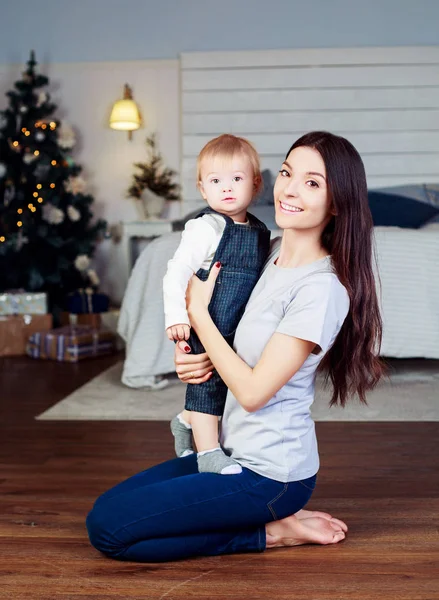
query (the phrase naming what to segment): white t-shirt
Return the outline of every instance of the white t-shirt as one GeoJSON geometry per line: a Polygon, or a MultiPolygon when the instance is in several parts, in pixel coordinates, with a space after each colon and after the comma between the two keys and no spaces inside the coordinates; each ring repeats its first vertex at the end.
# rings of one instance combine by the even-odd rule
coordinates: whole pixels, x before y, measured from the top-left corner
{"type": "MultiPolygon", "coordinates": [[[[166,274],[163,280],[163,288],[165,319],[165,329],[178,324],[190,324],[186,308],[186,292],[189,280],[200,268],[209,269],[223,234],[226,222],[220,214],[208,213],[200,217],[187,221],[180,243],[172,259],[168,261],[166,274]]],[[[248,221],[244,223],[235,223],[241,225],[248,225],[248,221]]]]}
{"type": "Polygon", "coordinates": [[[313,476],[319,470],[319,459],[314,424],[310,414],[310,408],[313,401],[316,370],[323,356],[333,343],[349,311],[348,293],[334,272],[329,256],[304,266],[293,268],[279,268],[274,263],[280,251],[280,238],[272,242],[271,252],[260,278],[253,291],[235,335],[234,348],[238,355],[252,368],[256,365],[269,339],[276,332],[314,342],[320,347],[315,350],[316,354],[310,354],[300,369],[269,401],[263,408],[251,414],[243,409],[229,389],[221,427],[221,444],[232,457],[242,465],[268,478],[283,482],[297,481],[313,476]]]}

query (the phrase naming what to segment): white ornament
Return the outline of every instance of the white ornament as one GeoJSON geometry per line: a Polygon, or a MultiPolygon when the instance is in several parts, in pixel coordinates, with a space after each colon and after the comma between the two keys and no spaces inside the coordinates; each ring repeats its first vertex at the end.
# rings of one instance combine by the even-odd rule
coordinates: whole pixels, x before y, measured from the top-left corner
{"type": "Polygon", "coordinates": [[[23,235],[22,231],[20,230],[18,233],[16,241],[16,250],[19,251],[20,251],[23,246],[29,242],[29,238],[23,235]]]}
{"type": "Polygon", "coordinates": [[[71,126],[64,122],[62,122],[57,129],[57,137],[58,143],[61,148],[66,150],[73,148],[76,142],[76,137],[74,131],[71,126]]]}
{"type": "Polygon", "coordinates": [[[87,272],[88,278],[92,286],[98,286],[100,282],[99,276],[97,274],[95,270],[91,269],[90,268],[87,272]]]}
{"type": "Polygon", "coordinates": [[[28,165],[35,161],[38,158],[32,153],[25,153],[23,157],[23,162],[28,165]]]}
{"type": "Polygon", "coordinates": [[[65,215],[63,211],[49,203],[44,206],[43,207],[42,211],[43,215],[43,219],[49,223],[54,225],[58,225],[64,221],[65,215]]]}
{"type": "Polygon", "coordinates": [[[81,214],[79,210],[74,207],[70,205],[69,205],[67,209],[67,214],[69,218],[72,222],[76,222],[77,221],[81,218],[81,214]]]}
{"type": "Polygon", "coordinates": [[[45,134],[42,132],[37,132],[35,135],[35,139],[40,142],[44,141],[45,137],[45,134]]]}
{"type": "Polygon", "coordinates": [[[36,106],[39,107],[47,101],[48,97],[46,93],[42,91],[38,94],[36,106]]]}
{"type": "Polygon", "coordinates": [[[0,178],[2,178],[6,175],[7,171],[6,166],[4,163],[0,163],[0,178]]]}
{"type": "Polygon", "coordinates": [[[25,114],[28,110],[27,106],[23,106],[25,105],[21,106],[19,110],[20,110],[21,113],[25,114]]]}
{"type": "Polygon", "coordinates": [[[90,264],[90,260],[88,256],[86,255],[78,255],[75,260],[74,262],[74,266],[80,271],[86,271],[88,268],[90,264]]]}
{"type": "Polygon", "coordinates": [[[65,190],[70,193],[74,195],[79,194],[84,192],[86,188],[86,184],[85,180],[81,177],[77,176],[70,176],[64,183],[65,190]]]}

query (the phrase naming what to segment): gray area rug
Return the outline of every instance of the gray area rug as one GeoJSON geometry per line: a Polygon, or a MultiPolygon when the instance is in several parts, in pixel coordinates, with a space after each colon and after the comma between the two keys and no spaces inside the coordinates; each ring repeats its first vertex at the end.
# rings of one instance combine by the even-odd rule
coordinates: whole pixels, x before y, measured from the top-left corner
{"type": "MultiPolygon", "coordinates": [[[[368,395],[368,406],[364,406],[357,401],[352,401],[344,410],[338,407],[328,408],[329,393],[323,390],[319,379],[312,413],[315,421],[439,421],[439,361],[429,360],[396,360],[390,362],[389,378],[382,381],[376,389],[368,395]]],[[[37,417],[42,420],[169,420],[183,408],[185,388],[175,377],[171,377],[169,386],[160,390],[134,389],[124,386],[120,381],[123,363],[120,362],[104,372],[37,417]]]]}

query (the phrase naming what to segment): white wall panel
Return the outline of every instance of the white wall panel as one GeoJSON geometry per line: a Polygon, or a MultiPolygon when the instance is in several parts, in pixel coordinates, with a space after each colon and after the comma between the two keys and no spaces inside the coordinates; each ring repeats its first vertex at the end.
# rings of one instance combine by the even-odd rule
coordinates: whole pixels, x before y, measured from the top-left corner
{"type": "Polygon", "coordinates": [[[392,64],[434,64],[439,63],[439,46],[403,46],[399,47],[332,48],[312,48],[280,50],[205,52],[185,53],[181,55],[182,70],[231,68],[292,66],[297,65],[307,66],[314,65],[336,65],[345,64],[349,65],[392,64]]]}
{"type": "Polygon", "coordinates": [[[318,89],[278,90],[220,91],[216,90],[208,91],[183,92],[182,97],[183,117],[186,113],[239,112],[267,111],[328,110],[352,110],[413,109],[430,109],[439,107],[439,64],[436,80],[438,85],[430,87],[423,87],[409,86],[403,89],[393,88],[370,88],[318,89]]]}
{"type": "Polygon", "coordinates": [[[381,131],[385,120],[387,131],[403,131],[430,130],[434,124],[435,129],[439,131],[439,109],[378,110],[361,110],[343,111],[336,109],[322,111],[280,111],[240,112],[197,114],[185,114],[182,134],[189,135],[198,135],[200,131],[213,137],[227,131],[233,133],[238,131],[242,135],[249,135],[259,133],[293,133],[312,130],[324,130],[337,131],[342,135],[354,131],[381,131]]]}
{"type": "Polygon", "coordinates": [[[287,67],[283,68],[223,69],[214,71],[207,69],[184,72],[183,91],[208,90],[241,90],[317,88],[378,87],[407,87],[408,80],[411,85],[424,86],[429,86],[437,75],[436,65],[405,65],[399,66],[379,65],[358,67],[358,65],[352,66],[330,66],[310,68],[306,66],[287,67]]]}
{"type": "Polygon", "coordinates": [[[261,156],[262,166],[276,173],[289,146],[302,134],[311,130],[324,129],[346,137],[356,146],[365,163],[369,187],[383,187],[402,184],[439,182],[439,46],[429,47],[357,48],[188,53],[181,56],[182,118],[182,167],[181,171],[184,199],[187,207],[196,205],[199,201],[195,183],[195,163],[198,152],[209,139],[226,132],[245,136],[254,143],[261,156]]]}

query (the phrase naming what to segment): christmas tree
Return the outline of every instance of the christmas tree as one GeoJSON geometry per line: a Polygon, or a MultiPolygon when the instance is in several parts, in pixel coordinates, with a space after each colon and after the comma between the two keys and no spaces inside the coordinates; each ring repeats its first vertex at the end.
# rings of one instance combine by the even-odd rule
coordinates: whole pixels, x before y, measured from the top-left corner
{"type": "Polygon", "coordinates": [[[0,291],[23,288],[27,291],[47,291],[52,311],[63,307],[66,295],[73,290],[98,283],[96,274],[90,268],[90,259],[106,225],[102,220],[92,223],[93,215],[91,211],[93,197],[87,193],[84,179],[79,176],[81,169],[70,157],[70,152],[75,144],[75,135],[70,126],[52,117],[56,109],[45,89],[49,82],[47,77],[37,73],[34,53],[32,52],[21,80],[15,82],[15,91],[8,91],[9,107],[0,112],[0,291]]]}

